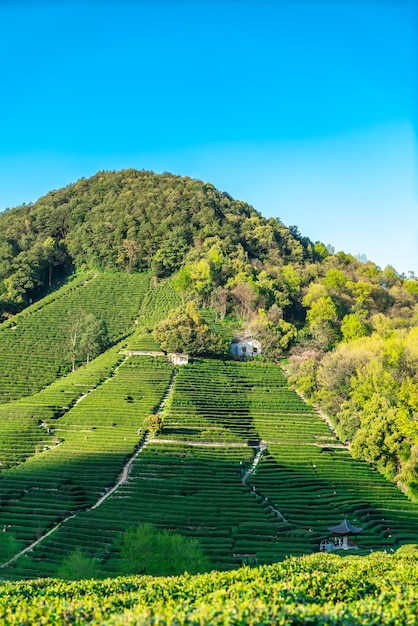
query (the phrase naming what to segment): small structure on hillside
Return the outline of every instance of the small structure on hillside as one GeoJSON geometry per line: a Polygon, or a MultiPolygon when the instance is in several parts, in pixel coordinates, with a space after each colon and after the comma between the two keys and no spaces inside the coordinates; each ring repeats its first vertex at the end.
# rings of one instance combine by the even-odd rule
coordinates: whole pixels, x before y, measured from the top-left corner
{"type": "Polygon", "coordinates": [[[328,527],[328,530],[334,534],[333,542],[326,540],[322,541],[320,547],[321,551],[329,551],[337,549],[342,549],[346,550],[351,549],[358,549],[357,542],[357,535],[362,532],[363,528],[361,527],[357,527],[352,524],[345,518],[338,526],[328,527]]]}
{"type": "Polygon", "coordinates": [[[174,364],[172,365],[187,365],[189,361],[189,355],[181,353],[170,353],[167,355],[169,360],[174,364]]]}
{"type": "Polygon", "coordinates": [[[255,357],[261,354],[262,349],[261,342],[254,338],[251,334],[249,330],[246,330],[244,335],[235,337],[231,343],[230,352],[232,357],[238,359],[245,358],[249,358],[255,357]]]}

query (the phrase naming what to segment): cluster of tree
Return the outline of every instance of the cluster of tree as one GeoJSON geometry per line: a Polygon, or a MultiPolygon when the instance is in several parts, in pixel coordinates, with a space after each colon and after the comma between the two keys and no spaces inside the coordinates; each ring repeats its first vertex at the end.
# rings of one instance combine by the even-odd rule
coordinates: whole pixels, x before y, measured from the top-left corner
{"type": "Polygon", "coordinates": [[[273,264],[316,257],[317,252],[309,240],[302,238],[296,229],[290,230],[277,219],[265,219],[247,204],[217,190],[213,186],[191,178],[130,169],[117,172],[102,172],[44,196],[35,203],[7,210],[0,217],[0,296],[3,312],[10,312],[43,294],[57,280],[74,269],[82,267],[136,271],[151,269],[156,277],[170,276],[186,264],[191,273],[192,287],[200,296],[207,296],[211,289],[210,281],[216,286],[241,271],[251,276],[251,265],[273,264]]]}
{"type": "Polygon", "coordinates": [[[418,327],[398,328],[396,320],[391,319],[380,313],[373,316],[370,321],[373,330],[370,334],[343,341],[328,353],[321,353],[317,350],[305,351],[294,355],[290,360],[290,366],[293,371],[293,380],[308,400],[320,406],[333,417],[339,437],[350,442],[352,454],[371,463],[390,479],[395,480],[414,500],[418,498],[418,327]]]}
{"type": "Polygon", "coordinates": [[[79,311],[68,323],[68,330],[67,351],[68,357],[71,361],[72,371],[75,370],[76,364],[87,362],[98,355],[107,347],[109,343],[105,321],[96,318],[93,314],[89,314],[83,311],[79,311]]]}
{"type": "Polygon", "coordinates": [[[197,539],[191,539],[167,529],[158,532],[151,523],[143,523],[136,527],[127,529],[118,542],[122,571],[127,574],[147,574],[156,576],[167,575],[179,575],[186,572],[193,574],[209,571],[210,564],[197,539]]]}
{"type": "Polygon", "coordinates": [[[191,301],[185,305],[175,309],[167,319],[157,324],[153,332],[154,337],[165,352],[177,352],[190,354],[194,356],[223,356],[227,354],[229,347],[229,340],[210,329],[199,311],[195,302],[191,301]]]}
{"type": "MultiPolygon", "coordinates": [[[[144,523],[130,528],[115,542],[119,553],[121,574],[145,574],[155,576],[163,576],[180,575],[185,573],[194,574],[210,571],[210,564],[203,552],[198,540],[191,539],[167,529],[158,532],[151,523],[144,523]]],[[[57,573],[58,577],[67,580],[76,580],[97,578],[101,576],[99,561],[94,557],[88,555],[81,548],[77,548],[68,554],[61,564],[57,573]]]]}

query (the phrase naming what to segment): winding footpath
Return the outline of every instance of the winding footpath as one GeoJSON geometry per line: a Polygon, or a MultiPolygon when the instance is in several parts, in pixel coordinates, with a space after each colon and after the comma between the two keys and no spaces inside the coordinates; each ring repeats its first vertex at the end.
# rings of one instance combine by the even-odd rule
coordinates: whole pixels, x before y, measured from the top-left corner
{"type": "MultiPolygon", "coordinates": [[[[267,450],[267,444],[261,441],[257,451],[257,452],[250,467],[246,471],[242,479],[242,484],[245,485],[248,478],[252,473],[254,473],[262,457],[263,452],[267,450]]],[[[276,516],[281,518],[284,523],[288,523],[288,521],[280,511],[273,506],[274,505],[269,504],[269,509],[276,514],[276,516]]],[[[255,495],[259,495],[257,492],[255,487],[253,487],[252,491],[255,495]]],[[[268,497],[264,499],[268,501],[268,497]]]]}

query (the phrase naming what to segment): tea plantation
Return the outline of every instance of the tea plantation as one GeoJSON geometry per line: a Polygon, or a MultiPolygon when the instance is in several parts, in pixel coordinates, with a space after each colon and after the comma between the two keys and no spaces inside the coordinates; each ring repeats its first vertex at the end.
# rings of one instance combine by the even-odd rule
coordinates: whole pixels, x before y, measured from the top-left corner
{"type": "Polygon", "coordinates": [[[2,357],[0,375],[0,402],[6,402],[33,394],[54,381],[58,376],[68,373],[71,367],[71,360],[69,353],[71,348],[70,333],[71,326],[81,313],[88,313],[104,322],[110,344],[114,343],[133,331],[133,323],[138,314],[141,303],[148,288],[149,279],[146,274],[104,273],[76,279],[38,303],[26,309],[19,315],[0,325],[0,348],[2,357]]]}
{"type": "Polygon", "coordinates": [[[326,624],[413,624],[416,613],[417,557],[390,553],[418,539],[418,508],[368,464],[354,459],[322,418],[290,389],[279,365],[256,360],[243,362],[192,358],[188,365],[175,369],[161,352],[149,330],[179,303],[169,281],[152,286],[147,275],[108,273],[80,275],[0,327],[0,345],[3,354],[0,385],[0,538],[14,537],[15,550],[1,559],[0,623],[214,624],[303,623],[326,624]],[[152,579],[148,577],[112,578],[122,572],[118,542],[127,529],[146,523],[198,540],[214,572],[205,575],[152,579]],[[105,321],[111,347],[96,358],[70,372],[66,323],[81,309],[105,321]],[[97,562],[101,579],[81,584],[52,581],[66,557],[79,548],[97,562]],[[319,555],[320,543],[330,535],[328,528],[346,519],[363,528],[356,550],[319,555]],[[163,426],[156,436],[145,430],[144,419],[157,412],[163,416],[163,426]],[[134,352],[152,353],[141,357],[134,352]]]}
{"type": "Polygon", "coordinates": [[[364,557],[349,556],[343,559],[335,555],[310,555],[256,568],[245,567],[231,572],[213,572],[204,575],[157,578],[146,576],[69,582],[47,579],[42,580],[0,583],[0,622],[12,626],[23,624],[72,624],[79,626],[86,624],[121,626],[154,624],[159,626],[196,625],[245,625],[254,626],[259,624],[353,626],[379,624],[388,626],[415,625],[418,608],[418,558],[414,556],[375,554],[364,557]]]}
{"type": "Polygon", "coordinates": [[[102,575],[116,575],[121,571],[116,541],[126,529],[148,521],[160,530],[167,528],[199,541],[213,568],[222,571],[244,565],[269,564],[289,556],[319,552],[320,542],[330,536],[328,528],[346,517],[363,528],[356,554],[395,550],[402,544],[415,541],[418,534],[418,509],[394,486],[363,462],[353,459],[322,419],[290,389],[279,367],[271,363],[222,361],[199,359],[179,369],[164,410],[164,425],[157,438],[144,438],[140,428],[145,415],[157,409],[172,377],[172,368],[163,357],[132,357],[125,359],[111,379],[90,393],[54,424],[54,436],[59,438],[60,444],[33,457],[24,464],[0,475],[0,487],[4,504],[0,512],[0,524],[11,525],[23,545],[28,545],[64,519],[54,532],[3,569],[5,576],[18,577],[55,576],[64,558],[78,547],[99,562],[102,575]],[[128,478],[97,507],[92,506],[116,483],[124,463],[141,443],[141,452],[133,458],[128,478]],[[48,503],[48,491],[55,495],[48,503]]]}

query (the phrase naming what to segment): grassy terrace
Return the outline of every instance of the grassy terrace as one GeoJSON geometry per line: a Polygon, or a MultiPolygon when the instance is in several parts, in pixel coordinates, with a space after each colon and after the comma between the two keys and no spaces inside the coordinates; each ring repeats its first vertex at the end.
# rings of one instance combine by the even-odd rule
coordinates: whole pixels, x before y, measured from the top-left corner
{"type": "Polygon", "coordinates": [[[181,300],[179,295],[174,289],[169,278],[155,286],[153,285],[146,294],[141,303],[139,314],[140,324],[145,326],[151,330],[157,323],[167,318],[170,312],[181,304],[181,300]]]}
{"type": "Polygon", "coordinates": [[[0,326],[0,348],[2,356],[0,375],[0,404],[34,394],[51,383],[59,376],[68,372],[70,368],[69,345],[69,325],[81,311],[93,314],[96,318],[104,320],[110,342],[115,343],[133,329],[133,320],[137,317],[140,306],[149,284],[149,278],[146,274],[105,273],[76,279],[0,326]]]}
{"type": "MultiPolygon", "coordinates": [[[[397,548],[400,544],[415,541],[418,534],[418,508],[368,465],[352,458],[318,415],[290,390],[280,369],[273,364],[197,360],[179,370],[172,395],[165,409],[165,425],[159,436],[147,445],[133,463],[129,479],[97,509],[78,513],[28,555],[8,568],[8,576],[53,575],[64,557],[77,546],[99,559],[105,575],[119,572],[115,540],[127,527],[151,521],[158,528],[169,528],[199,539],[214,568],[227,569],[246,563],[270,563],[288,556],[318,551],[320,540],[328,536],[327,526],[336,524],[345,517],[364,528],[358,553],[397,548]],[[252,474],[242,481],[253,462],[260,439],[269,445],[252,474]]],[[[137,430],[146,414],[158,405],[172,373],[164,358],[132,357],[120,367],[115,375],[57,421],[53,435],[64,439],[62,444],[5,473],[0,488],[5,504],[0,511],[0,524],[13,523],[21,540],[29,540],[42,522],[46,528],[70,510],[90,506],[115,480],[125,459],[138,441],[137,430]]]]}
{"type": "Polygon", "coordinates": [[[109,377],[123,358],[117,345],[95,359],[88,364],[64,377],[59,379],[35,395],[6,404],[0,406],[0,467],[2,471],[19,464],[31,456],[56,445],[58,440],[53,427],[56,420],[64,415],[84,394],[89,393],[109,377]]]}
{"type": "Polygon", "coordinates": [[[28,459],[24,464],[3,472],[0,476],[0,525],[9,526],[23,544],[28,544],[73,511],[91,506],[114,484],[126,460],[133,452],[142,437],[138,432],[144,418],[158,406],[171,378],[172,369],[164,359],[131,357],[124,362],[113,376],[90,393],[80,402],[51,425],[53,436],[59,444],[28,459]]]}

